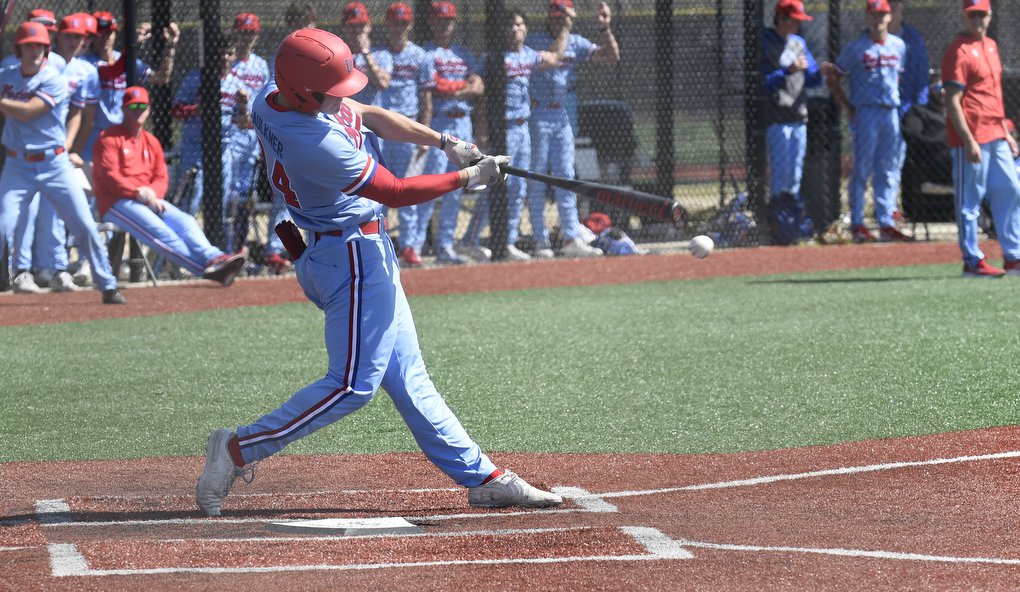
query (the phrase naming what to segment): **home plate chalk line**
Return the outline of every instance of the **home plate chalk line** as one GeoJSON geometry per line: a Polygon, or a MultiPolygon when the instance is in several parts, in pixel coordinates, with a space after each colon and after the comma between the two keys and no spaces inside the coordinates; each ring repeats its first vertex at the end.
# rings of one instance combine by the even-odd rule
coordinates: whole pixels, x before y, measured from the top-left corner
{"type": "MultiPolygon", "coordinates": [[[[226,574],[231,573],[259,573],[301,571],[344,571],[466,565],[544,564],[579,562],[673,560],[694,558],[691,549],[766,553],[786,553],[961,564],[1020,565],[1020,559],[987,557],[964,557],[865,549],[825,548],[745,545],[674,539],[655,528],[643,526],[619,526],[619,530],[628,535],[645,548],[648,553],[627,555],[509,558],[474,560],[451,560],[401,563],[397,562],[348,565],[325,564],[245,567],[173,567],[146,569],[92,569],[74,543],[47,544],[52,575],[58,577],[190,573],[226,574]]],[[[901,469],[1014,458],[1020,457],[1020,450],[988,454],[873,464],[657,489],[593,493],[577,487],[558,487],[553,490],[577,503],[581,508],[525,511],[510,515],[585,512],[593,513],[618,512],[618,508],[605,499],[690,491],[744,487],[838,475],[849,475],[901,469]]],[[[35,505],[39,521],[44,527],[79,526],[269,522],[271,519],[184,519],[140,521],[76,522],[72,520],[72,510],[64,500],[38,500],[35,505]]],[[[554,529],[504,529],[500,530],[442,533],[442,536],[504,535],[509,536],[558,530],[554,529]]],[[[469,513],[456,515],[457,518],[480,518],[509,515],[505,513],[469,513]]],[[[382,537],[436,536],[437,533],[374,535],[382,537]]],[[[419,522],[450,519],[452,515],[413,518],[419,522]]],[[[307,537],[286,540],[352,539],[361,537],[307,537]]]]}

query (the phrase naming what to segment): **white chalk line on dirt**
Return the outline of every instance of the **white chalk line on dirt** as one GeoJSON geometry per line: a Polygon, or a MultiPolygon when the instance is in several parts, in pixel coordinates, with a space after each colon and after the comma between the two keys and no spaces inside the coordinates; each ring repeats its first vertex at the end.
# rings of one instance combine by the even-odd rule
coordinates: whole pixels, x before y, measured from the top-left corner
{"type": "Polygon", "coordinates": [[[856,474],[900,469],[979,461],[995,460],[1020,457],[1020,450],[997,453],[925,460],[921,461],[906,461],[827,469],[799,473],[775,475],[703,484],[644,490],[620,491],[595,494],[587,495],[597,499],[644,496],[665,493],[719,489],[764,485],[780,482],[831,476],[856,474]]]}
{"type": "MultiPolygon", "coordinates": [[[[618,528],[632,537],[647,550],[648,554],[489,559],[479,560],[451,560],[420,562],[338,565],[328,564],[240,567],[174,567],[139,569],[111,569],[93,570],[75,544],[49,544],[51,572],[54,577],[176,574],[183,573],[219,574],[312,571],[351,571],[396,568],[439,567],[466,565],[495,565],[658,560],[674,559],[678,560],[694,558],[689,548],[760,553],[781,553],[810,554],[903,561],[930,562],[957,564],[1019,565],[1019,559],[950,556],[875,550],[832,548],[812,548],[724,544],[672,539],[656,528],[624,526],[618,528]]],[[[572,530],[567,528],[493,531],[506,534],[524,534],[541,531],[572,530]]]]}
{"type": "Polygon", "coordinates": [[[688,547],[721,550],[756,552],[770,552],[816,554],[852,557],[944,563],[969,564],[1020,565],[1020,559],[995,558],[987,557],[968,557],[933,555],[889,551],[834,548],[807,548],[780,546],[765,546],[724,544],[679,540],[675,542],[684,548],[688,547]]]}
{"type": "MultiPolygon", "coordinates": [[[[339,565],[329,564],[241,567],[176,567],[137,569],[91,569],[85,557],[75,544],[61,543],[48,545],[50,555],[51,575],[57,577],[177,574],[188,573],[215,574],[240,574],[309,571],[355,571],[397,568],[440,567],[464,565],[474,566],[482,565],[545,564],[586,562],[641,561],[675,559],[689,559],[694,557],[675,541],[656,529],[648,527],[618,527],[647,549],[647,554],[551,557],[508,558],[467,560],[452,560],[339,565]]],[[[528,531],[507,530],[509,534],[528,531]]]]}

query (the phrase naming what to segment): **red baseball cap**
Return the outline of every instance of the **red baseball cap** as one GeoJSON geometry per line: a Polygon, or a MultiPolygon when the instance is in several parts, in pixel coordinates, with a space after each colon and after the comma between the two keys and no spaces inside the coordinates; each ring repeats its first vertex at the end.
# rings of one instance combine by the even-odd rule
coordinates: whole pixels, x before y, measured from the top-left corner
{"type": "Polygon", "coordinates": [[[443,19],[457,19],[457,11],[455,6],[452,2],[444,1],[440,1],[438,2],[433,2],[430,7],[430,18],[443,19]]]}
{"type": "Polygon", "coordinates": [[[61,20],[58,26],[58,31],[64,33],[86,36],[90,34],[88,21],[93,17],[84,13],[75,13],[66,16],[61,20]]]}
{"type": "Polygon", "coordinates": [[[56,31],[57,20],[53,12],[45,9],[34,9],[29,12],[28,17],[28,21],[34,22],[42,24],[50,31],[56,31]]]}
{"type": "Polygon", "coordinates": [[[144,87],[138,86],[132,86],[125,89],[122,101],[123,106],[127,106],[133,104],[150,104],[149,92],[144,87]]]}
{"type": "Polygon", "coordinates": [[[575,17],[576,13],[574,9],[572,0],[553,0],[550,4],[548,10],[548,17],[560,17],[565,15],[575,17]]]}
{"type": "Polygon", "coordinates": [[[866,12],[871,13],[889,13],[891,10],[887,0],[867,0],[866,5],[866,12]]]}
{"type": "Polygon", "coordinates": [[[807,21],[814,19],[806,13],[802,0],[779,0],[776,6],[775,12],[777,16],[785,16],[794,20],[807,21]]]}
{"type": "Polygon", "coordinates": [[[112,30],[114,31],[118,30],[118,22],[111,12],[103,11],[92,13],[97,22],[97,32],[104,32],[112,30]]]}
{"type": "Polygon", "coordinates": [[[963,0],[962,7],[964,12],[991,12],[991,5],[990,0],[963,0]]]}
{"type": "Polygon", "coordinates": [[[253,13],[240,13],[235,18],[233,30],[250,31],[260,32],[260,26],[259,17],[253,13]]]}
{"type": "Polygon", "coordinates": [[[371,21],[367,7],[362,2],[349,2],[344,8],[342,16],[342,24],[365,24],[371,21]]]}
{"type": "Polygon", "coordinates": [[[386,12],[386,20],[390,21],[411,22],[413,19],[413,13],[410,7],[406,3],[400,2],[395,2],[389,6],[386,12]]]}
{"type": "Polygon", "coordinates": [[[31,43],[39,43],[49,46],[51,42],[49,32],[44,24],[36,22],[28,21],[20,24],[16,30],[15,39],[15,45],[31,43]]]}

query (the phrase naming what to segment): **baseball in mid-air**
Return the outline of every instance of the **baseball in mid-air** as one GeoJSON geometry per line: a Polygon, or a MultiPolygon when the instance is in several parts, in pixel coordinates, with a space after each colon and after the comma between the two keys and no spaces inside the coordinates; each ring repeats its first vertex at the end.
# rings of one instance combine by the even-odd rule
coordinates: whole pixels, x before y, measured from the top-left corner
{"type": "Polygon", "coordinates": [[[707,257],[714,249],[714,241],[709,236],[703,235],[698,235],[691,239],[688,248],[693,256],[700,259],[707,257]]]}

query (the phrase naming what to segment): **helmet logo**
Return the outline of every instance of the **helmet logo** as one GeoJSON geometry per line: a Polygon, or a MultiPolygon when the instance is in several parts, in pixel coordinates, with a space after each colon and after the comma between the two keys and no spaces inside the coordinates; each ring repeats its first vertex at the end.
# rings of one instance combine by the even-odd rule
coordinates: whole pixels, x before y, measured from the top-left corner
{"type": "Polygon", "coordinates": [[[347,60],[346,58],[344,62],[346,69],[347,73],[351,75],[353,67],[352,65],[352,61],[349,57],[347,60]]]}

